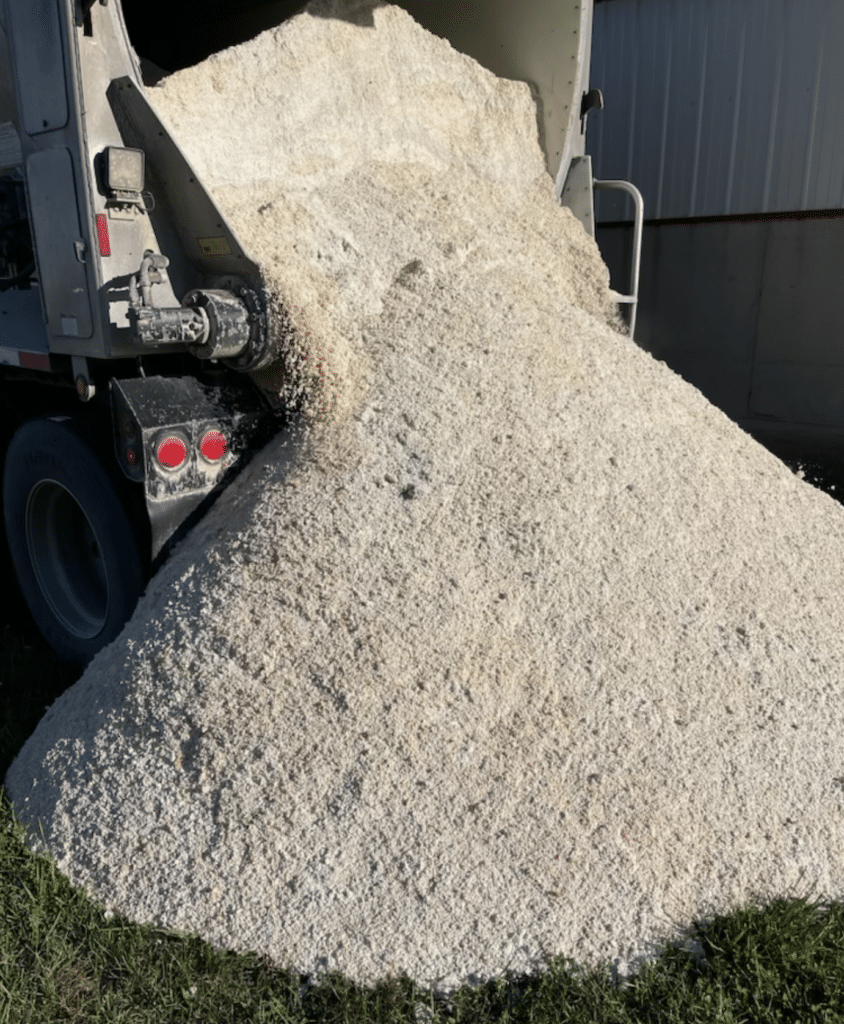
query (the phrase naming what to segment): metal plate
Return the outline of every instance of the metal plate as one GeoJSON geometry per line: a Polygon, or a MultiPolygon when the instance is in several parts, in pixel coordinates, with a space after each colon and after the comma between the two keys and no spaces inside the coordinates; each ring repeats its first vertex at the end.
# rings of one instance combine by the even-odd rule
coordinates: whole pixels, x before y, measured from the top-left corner
{"type": "Polygon", "coordinates": [[[560,197],[561,204],[568,207],[581,223],[586,231],[594,238],[595,232],[593,179],[591,159],[588,155],[573,158],[560,197]]]}
{"type": "Polygon", "coordinates": [[[51,335],[90,338],[92,334],[92,321],[85,267],[77,258],[76,243],[83,239],[79,219],[70,151],[64,147],[34,152],[27,161],[27,174],[34,240],[48,329],[51,335]]]}
{"type": "Polygon", "coordinates": [[[49,344],[38,291],[34,289],[26,290],[10,289],[0,294],[0,348],[44,354],[49,353],[49,344]]]}
{"type": "Polygon", "coordinates": [[[27,134],[34,135],[64,127],[68,120],[68,107],[63,49],[57,0],[6,0],[7,22],[12,38],[12,49],[22,127],[27,134]]]}

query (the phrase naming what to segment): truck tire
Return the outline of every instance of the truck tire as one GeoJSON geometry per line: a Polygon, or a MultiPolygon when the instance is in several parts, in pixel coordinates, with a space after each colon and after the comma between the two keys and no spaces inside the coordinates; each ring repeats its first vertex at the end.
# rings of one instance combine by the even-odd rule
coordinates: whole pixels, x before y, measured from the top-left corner
{"type": "Polygon", "coordinates": [[[83,667],[118,634],[131,615],[147,580],[138,537],[120,497],[119,467],[109,468],[111,424],[61,415],[27,421],[16,431],[7,449],[3,477],[3,510],[9,551],[21,591],[39,631],[61,660],[83,667]]]}

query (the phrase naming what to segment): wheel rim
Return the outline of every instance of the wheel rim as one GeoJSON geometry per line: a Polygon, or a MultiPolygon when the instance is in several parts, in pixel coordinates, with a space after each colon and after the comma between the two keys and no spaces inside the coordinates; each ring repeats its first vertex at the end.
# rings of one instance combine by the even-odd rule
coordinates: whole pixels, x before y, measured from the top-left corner
{"type": "Polygon", "coordinates": [[[42,480],[32,490],[28,498],[26,514],[26,532],[29,555],[41,593],[54,615],[74,637],[87,640],[99,634],[106,622],[109,604],[108,582],[100,544],[89,518],[74,497],[64,486],[53,480],[42,480]]]}

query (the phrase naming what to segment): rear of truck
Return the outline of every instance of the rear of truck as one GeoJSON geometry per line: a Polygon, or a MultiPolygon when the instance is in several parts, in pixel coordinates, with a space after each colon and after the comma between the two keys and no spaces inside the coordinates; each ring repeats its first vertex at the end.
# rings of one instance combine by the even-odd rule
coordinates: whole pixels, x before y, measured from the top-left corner
{"type": "MultiPolygon", "coordinates": [[[[256,441],[283,426],[288,412],[251,380],[281,357],[286,328],[283,311],[268,321],[261,272],[158,116],[144,82],[199,61],[218,50],[245,41],[302,9],[291,2],[172,4],[110,0],[3,0],[0,34],[0,368],[5,412],[16,430],[5,454],[3,503],[8,546],[21,590],[40,630],[63,659],[84,663],[120,632],[147,580],[172,543],[244,463],[256,441]]],[[[537,105],[537,129],[559,197],[594,235],[591,168],[585,150],[585,117],[603,98],[588,86],[592,1],[537,0],[527,5],[491,0],[478,18],[466,18],[464,7],[437,0],[407,0],[402,6],[423,25],[497,74],[530,82],[537,105]]]]}

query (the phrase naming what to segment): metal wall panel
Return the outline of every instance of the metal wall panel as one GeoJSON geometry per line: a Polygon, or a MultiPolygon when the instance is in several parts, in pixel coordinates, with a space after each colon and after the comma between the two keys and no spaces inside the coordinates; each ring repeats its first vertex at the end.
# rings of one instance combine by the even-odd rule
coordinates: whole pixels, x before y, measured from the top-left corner
{"type": "MultiPolygon", "coordinates": [[[[603,90],[606,108],[590,116],[586,145],[597,177],[630,179],[642,192],[648,220],[841,208],[844,203],[844,5],[840,0],[611,0],[594,6],[591,84],[603,90]]],[[[633,204],[625,195],[600,193],[596,202],[598,222],[633,219],[633,204]]]]}
{"type": "MultiPolygon", "coordinates": [[[[748,398],[752,378],[760,292],[765,282],[765,254],[770,228],[782,222],[714,222],[649,225],[643,233],[636,343],[669,366],[736,422],[748,417],[748,398]]],[[[627,260],[633,227],[617,224],[597,227],[596,236],[601,252],[611,266],[627,260]]]]}
{"type": "Polygon", "coordinates": [[[765,254],[765,284],[760,292],[750,412],[780,419],[827,426],[844,425],[844,311],[839,299],[842,258],[844,254],[844,217],[818,220],[786,220],[772,223],[765,254]]]}
{"type": "MultiPolygon", "coordinates": [[[[696,387],[731,418],[763,441],[774,432],[780,441],[787,438],[812,438],[812,448],[835,435],[836,445],[824,453],[844,460],[844,308],[838,300],[840,269],[844,255],[844,216],[808,217],[774,219],[691,221],[650,224],[643,233],[636,342],[696,387]]],[[[617,223],[597,226],[596,237],[602,254],[614,275],[628,262],[633,226],[617,223]]]]}

